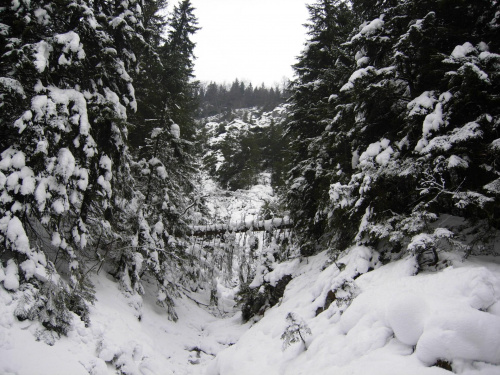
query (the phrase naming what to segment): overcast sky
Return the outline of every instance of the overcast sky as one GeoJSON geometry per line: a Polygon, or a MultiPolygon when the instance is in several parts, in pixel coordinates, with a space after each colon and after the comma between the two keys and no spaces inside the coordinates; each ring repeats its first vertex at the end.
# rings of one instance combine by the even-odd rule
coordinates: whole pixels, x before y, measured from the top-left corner
{"type": "Polygon", "coordinates": [[[201,28],[193,38],[197,45],[195,51],[197,58],[195,62],[195,74],[199,80],[231,83],[236,78],[250,81],[254,86],[264,83],[268,86],[281,82],[284,77],[292,78],[293,74],[291,67],[295,62],[295,58],[302,50],[306,35],[303,25],[308,19],[306,4],[313,0],[191,0],[201,28]]]}

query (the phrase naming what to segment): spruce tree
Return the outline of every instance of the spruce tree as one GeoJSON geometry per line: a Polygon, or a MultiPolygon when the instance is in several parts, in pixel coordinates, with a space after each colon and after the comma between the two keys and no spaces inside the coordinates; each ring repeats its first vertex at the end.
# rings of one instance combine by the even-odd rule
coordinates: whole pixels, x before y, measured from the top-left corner
{"type": "Polygon", "coordinates": [[[290,162],[292,167],[288,177],[288,191],[286,200],[291,210],[301,244],[301,250],[304,255],[309,255],[316,251],[319,241],[325,231],[326,215],[320,208],[327,199],[328,180],[325,174],[326,163],[331,163],[328,155],[318,149],[320,137],[329,123],[331,114],[331,101],[339,90],[352,65],[352,59],[341,46],[350,32],[356,18],[346,3],[341,1],[322,0],[308,7],[311,21],[307,24],[309,37],[304,50],[299,57],[299,61],[294,67],[297,77],[291,84],[291,97],[290,120],[287,126],[287,135],[292,148],[290,162]]]}
{"type": "Polygon", "coordinates": [[[198,82],[193,81],[194,61],[194,52],[195,44],[192,40],[192,36],[199,30],[197,18],[194,13],[194,9],[190,0],[182,0],[179,4],[175,6],[173,12],[168,21],[168,33],[166,42],[160,51],[161,58],[164,65],[164,80],[166,96],[166,101],[165,105],[166,115],[169,118],[181,127],[185,139],[194,140],[195,127],[193,114],[197,107],[196,95],[198,82]]]}
{"type": "MultiPolygon", "coordinates": [[[[109,3],[94,2],[92,7],[84,0],[66,0],[55,3],[46,1],[21,1],[1,11],[6,27],[0,36],[2,59],[0,63],[2,95],[7,110],[2,112],[1,171],[0,233],[2,244],[1,260],[14,259],[18,266],[21,289],[27,293],[41,293],[40,300],[54,301],[63,316],[68,308],[86,318],[85,299],[92,300],[92,289],[88,271],[100,261],[99,239],[113,240],[116,235],[111,218],[116,199],[121,194],[115,183],[122,178],[121,171],[126,170],[126,133],[127,107],[133,111],[136,105],[132,80],[128,73],[135,64],[133,46],[142,39],[138,36],[142,29],[140,10],[133,1],[125,2],[116,7],[109,3]],[[69,281],[67,285],[57,276],[59,272],[67,273],[69,281]]],[[[38,313],[41,320],[50,319],[49,329],[65,331],[66,318],[48,318],[54,311],[52,304],[38,313]]]]}
{"type": "MultiPolygon", "coordinates": [[[[303,239],[321,238],[333,248],[341,249],[353,243],[361,243],[377,246],[388,257],[424,251],[417,244],[424,233],[428,238],[429,249],[444,236],[450,240],[451,231],[437,231],[431,224],[445,215],[463,216],[471,225],[482,221],[482,225],[497,227],[498,205],[496,201],[497,175],[496,127],[498,123],[498,87],[497,40],[493,35],[498,28],[498,4],[487,1],[474,2],[408,1],[352,2],[352,8],[346,8],[360,24],[337,43],[339,55],[348,59],[332,59],[325,69],[313,66],[310,71],[315,75],[325,70],[337,85],[332,87],[323,110],[307,100],[320,100],[314,95],[321,85],[317,81],[304,88],[296,83],[292,96],[295,116],[290,124],[290,134],[300,134],[298,157],[291,172],[289,202],[293,213],[303,206],[310,207],[308,212],[298,218],[309,231],[302,234],[303,239]],[[312,126],[325,125],[324,131],[306,133],[306,123],[302,124],[295,119],[310,119],[312,126]],[[316,88],[309,93],[307,87],[316,88]]],[[[322,45],[318,45],[319,51],[327,51],[322,45]]]]}

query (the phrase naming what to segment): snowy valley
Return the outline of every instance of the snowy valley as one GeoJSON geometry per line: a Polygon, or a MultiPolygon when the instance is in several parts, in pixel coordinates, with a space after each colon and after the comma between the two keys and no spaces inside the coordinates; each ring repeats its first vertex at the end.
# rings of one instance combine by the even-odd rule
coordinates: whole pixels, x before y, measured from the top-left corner
{"type": "Polygon", "coordinates": [[[342,375],[500,374],[500,0],[311,0],[304,5],[309,14],[305,43],[293,66],[295,77],[271,88],[236,78],[231,84],[196,81],[194,35],[204,26],[190,0],[144,0],[9,0],[0,6],[0,375],[342,375]]]}
{"type": "MultiPolygon", "coordinates": [[[[195,215],[197,225],[227,224],[226,233],[209,237],[191,237],[192,253],[208,247],[221,254],[233,252],[230,265],[224,255],[214,277],[212,287],[186,289],[174,300],[178,321],[170,321],[155,302],[156,292],[153,283],[147,284],[140,301],[119,291],[116,279],[103,270],[94,277],[96,300],[90,311],[88,327],[75,314],[67,337],[54,337],[38,322],[29,320],[19,321],[14,316],[20,294],[11,294],[1,287],[0,322],[0,374],[91,374],[205,374],[209,375],[296,374],[442,374],[450,373],[496,375],[500,369],[500,260],[493,256],[471,256],[449,251],[445,235],[440,244],[439,263],[422,269],[413,255],[384,265],[378,252],[366,246],[351,247],[336,255],[326,250],[312,257],[304,257],[291,245],[275,260],[276,251],[282,251],[291,233],[286,230],[273,234],[266,232],[229,233],[243,222],[255,223],[279,212],[269,212],[269,207],[277,207],[277,198],[270,184],[270,173],[260,173],[251,188],[232,191],[223,189],[205,172],[199,186],[207,212],[195,215]],[[257,299],[246,300],[237,293],[246,282],[246,287],[268,299],[259,305],[257,299]],[[282,280],[286,280],[274,307],[269,304],[269,290],[274,290],[282,280]],[[257,308],[247,306],[246,319],[241,316],[245,304],[257,303],[257,308]]],[[[251,127],[268,127],[273,113],[266,113],[251,124],[244,122],[242,110],[227,126],[228,133],[216,134],[221,124],[212,119],[206,123],[211,148],[206,152],[205,161],[220,150],[221,142],[231,134],[235,140],[241,139],[251,127]]],[[[5,286],[11,276],[8,265],[0,275],[5,286]]],[[[457,218],[449,217],[443,220],[458,227],[462,224],[457,218]]],[[[216,170],[226,162],[221,154],[217,159],[216,170]]],[[[284,109],[274,111],[275,121],[284,109]]],[[[440,230],[437,222],[435,232],[440,230]]]]}

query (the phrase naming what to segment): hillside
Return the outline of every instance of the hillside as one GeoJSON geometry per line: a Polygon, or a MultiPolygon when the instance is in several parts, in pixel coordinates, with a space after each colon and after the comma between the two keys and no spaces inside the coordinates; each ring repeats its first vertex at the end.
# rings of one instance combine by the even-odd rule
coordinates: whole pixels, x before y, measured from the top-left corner
{"type": "Polygon", "coordinates": [[[366,247],[355,247],[348,250],[333,263],[326,252],[307,259],[296,259],[280,264],[263,278],[273,284],[284,275],[290,274],[293,278],[288,285],[280,303],[266,312],[263,318],[242,335],[238,343],[220,353],[210,365],[207,374],[211,375],[250,374],[262,373],[271,374],[444,374],[497,374],[500,370],[500,344],[497,332],[500,328],[500,262],[494,257],[472,257],[465,261],[451,253],[442,257],[448,266],[444,269],[416,274],[417,263],[410,258],[384,265],[379,262],[379,254],[366,247]]]}

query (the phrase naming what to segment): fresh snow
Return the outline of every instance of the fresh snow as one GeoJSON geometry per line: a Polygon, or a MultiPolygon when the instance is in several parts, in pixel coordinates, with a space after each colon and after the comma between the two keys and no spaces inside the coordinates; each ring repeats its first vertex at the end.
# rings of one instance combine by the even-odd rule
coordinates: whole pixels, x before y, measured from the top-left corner
{"type": "Polygon", "coordinates": [[[25,93],[23,88],[20,82],[14,79],[7,77],[0,77],[0,86],[7,88],[12,91],[25,98],[25,93]]]}
{"type": "MultiPolygon", "coordinates": [[[[439,360],[451,362],[455,374],[498,374],[500,362],[500,308],[500,266],[497,259],[475,257],[462,261],[449,254],[443,254],[452,265],[444,270],[415,275],[416,263],[412,257],[382,266],[375,261],[377,254],[366,248],[351,248],[347,256],[323,269],[328,260],[326,252],[302,262],[300,266],[294,265],[294,278],[288,287],[280,304],[266,312],[265,316],[240,338],[237,344],[220,353],[210,365],[207,375],[248,374],[384,374],[448,374],[447,370],[432,366],[439,360]],[[281,337],[287,326],[286,316],[291,312],[300,316],[313,333],[306,338],[307,348],[300,342],[283,351],[281,337]],[[342,303],[332,303],[328,309],[316,316],[315,311],[325,300],[326,291],[350,281],[352,303],[341,315],[342,303]],[[376,269],[366,273],[370,261],[376,269]],[[346,263],[342,272],[337,266],[346,263]],[[356,274],[366,272],[354,280],[356,274]]],[[[349,291],[349,287],[336,290],[337,302],[341,297],[341,291],[349,291]]]]}
{"type": "Polygon", "coordinates": [[[180,129],[179,125],[175,124],[172,124],[170,128],[170,131],[173,137],[177,139],[181,138],[180,137],[180,129]]]}
{"type": "MultiPolygon", "coordinates": [[[[175,323],[168,320],[162,309],[154,304],[156,297],[152,288],[146,294],[141,321],[137,319],[130,300],[118,291],[116,282],[101,273],[95,280],[97,301],[91,308],[91,324],[88,328],[74,315],[71,329],[67,337],[59,338],[52,346],[43,342],[42,327],[39,323],[27,320],[20,323],[13,315],[17,301],[17,295],[8,293],[0,286],[0,374],[30,375],[87,374],[103,375],[117,373],[116,366],[125,374],[190,374],[202,374],[206,363],[222,349],[236,342],[240,335],[249,327],[241,324],[239,314],[228,316],[224,319],[217,318],[197,305],[195,301],[206,304],[209,297],[201,294],[194,294],[177,300],[176,308],[179,314],[179,321],[175,323]]],[[[4,286],[7,281],[12,288],[16,288],[16,276],[9,270],[16,268],[7,266],[7,279],[3,280],[4,286]]]]}
{"type": "MultiPolygon", "coordinates": [[[[179,321],[175,323],[168,320],[162,310],[156,305],[154,288],[146,288],[141,319],[137,319],[132,300],[117,291],[117,283],[103,272],[95,278],[97,302],[91,308],[91,324],[87,328],[75,315],[70,333],[49,345],[44,342],[43,329],[38,322],[20,321],[13,317],[18,295],[9,293],[5,289],[16,290],[19,285],[16,266],[10,263],[0,271],[0,338],[0,374],[115,374],[118,368],[125,374],[204,374],[208,375],[291,374],[448,374],[447,370],[432,366],[439,360],[450,362],[456,374],[497,375],[500,366],[500,262],[495,257],[471,257],[465,261],[452,253],[440,253],[449,266],[441,270],[416,274],[416,258],[410,257],[385,265],[379,262],[378,253],[367,247],[360,246],[349,249],[333,263],[327,252],[308,258],[296,258],[277,265],[263,278],[272,285],[287,274],[293,277],[280,303],[267,311],[260,321],[242,324],[240,313],[230,310],[223,316],[215,317],[202,305],[209,305],[209,294],[191,292],[176,300],[179,321]],[[299,341],[285,346],[282,337],[291,321],[286,319],[290,312],[310,334],[304,334],[305,344],[299,341]],[[323,306],[330,291],[334,291],[335,301],[317,316],[317,309],[323,306]]],[[[229,306],[233,294],[219,286],[220,305],[229,306]]]]}
{"type": "MultiPolygon", "coordinates": [[[[103,270],[93,276],[97,299],[90,312],[90,324],[88,328],[75,314],[67,337],[53,339],[38,322],[17,320],[14,313],[21,294],[18,268],[12,260],[0,266],[0,374],[32,375],[83,374],[122,374],[287,375],[301,374],[400,375],[449,374],[447,370],[434,366],[438,361],[450,363],[455,374],[495,375],[500,372],[500,263],[496,257],[464,256],[439,249],[438,239],[454,236],[448,229],[437,228],[432,235],[414,235],[408,248],[415,251],[430,241],[437,247],[441,261],[436,270],[417,273],[418,265],[414,255],[384,265],[375,250],[365,246],[356,246],[341,252],[336,258],[326,251],[308,258],[293,256],[287,261],[278,264],[274,259],[275,243],[264,244],[264,233],[252,235],[260,241],[256,255],[267,263],[256,264],[255,276],[249,287],[261,291],[265,284],[276,286],[286,275],[293,277],[278,304],[244,325],[235,300],[238,289],[238,259],[234,261],[232,280],[215,279],[218,306],[211,306],[210,290],[184,290],[181,296],[175,299],[178,322],[169,321],[165,312],[154,302],[165,297],[158,293],[154,285],[146,285],[140,315],[136,309],[138,300],[120,292],[117,281],[103,270]],[[302,338],[293,337],[299,330],[302,338]]],[[[261,211],[265,204],[275,202],[276,197],[269,183],[269,172],[259,175],[259,183],[249,189],[230,192],[222,189],[207,175],[203,176],[200,194],[206,202],[211,223],[233,230],[242,224],[261,223],[267,231],[287,218],[262,221],[261,211]]],[[[35,188],[31,170],[26,167],[24,152],[9,148],[2,153],[0,184],[24,192],[35,192],[38,205],[44,206],[54,182],[43,178],[35,188]]],[[[56,276],[45,273],[46,258],[30,247],[27,236],[14,210],[0,221],[0,232],[29,258],[19,265],[27,277],[45,281],[56,276]]],[[[353,169],[387,164],[394,152],[388,139],[382,139],[352,153],[353,169]]],[[[62,148],[53,162],[53,167],[63,179],[76,178],[78,189],[85,190],[89,182],[88,170],[76,165],[70,150],[62,148]]],[[[32,103],[33,115],[42,117],[51,103],[74,103],[82,133],[82,117],[86,110],[76,91],[56,92],[49,87],[48,96],[38,95],[40,107],[32,103]]],[[[424,134],[425,146],[420,151],[425,152],[434,147],[443,147],[482,135],[478,123],[468,123],[463,127],[427,141],[428,133],[424,134]]],[[[226,133],[217,135],[218,122],[207,123],[213,145],[233,131],[248,131],[252,126],[269,126],[274,114],[267,114],[254,125],[236,119],[226,126],[226,133]]],[[[446,95],[434,100],[433,93],[425,93],[408,105],[415,115],[436,114],[436,108],[447,100],[446,95]]],[[[107,191],[111,177],[112,160],[103,153],[98,160],[102,175],[98,181],[107,191]]],[[[330,196],[340,207],[347,204],[342,184],[330,186],[330,196]]],[[[458,155],[451,155],[447,160],[449,169],[466,167],[467,160],[458,155]]],[[[67,200],[56,199],[50,203],[55,212],[66,210],[67,200]]],[[[48,239],[53,246],[67,246],[58,232],[48,239]]],[[[234,234],[235,243],[242,245],[249,233],[234,234]]],[[[500,191],[498,180],[484,187],[492,191],[500,191]]],[[[199,216],[199,227],[207,228],[206,217],[199,216]]],[[[153,228],[158,234],[165,229],[159,221],[153,228]]],[[[162,177],[169,178],[165,169],[157,170],[162,177]]],[[[368,207],[365,214],[366,221],[373,212],[368,207]]],[[[162,168],[153,158],[149,165],[162,168]]],[[[500,148],[498,140],[490,146],[500,148]]],[[[194,247],[201,245],[193,237],[194,247]]]]}
{"type": "Polygon", "coordinates": [[[34,53],[35,60],[34,62],[35,66],[39,73],[43,73],[46,67],[48,67],[48,60],[50,56],[50,52],[52,51],[52,47],[46,42],[45,41],[41,41],[35,44],[34,43],[34,47],[35,55],[34,53]]]}
{"type": "Polygon", "coordinates": [[[464,58],[475,50],[474,46],[469,42],[467,42],[462,45],[457,45],[454,49],[451,54],[451,56],[457,59],[464,58]]]}
{"type": "MultiPolygon", "coordinates": [[[[386,165],[389,161],[391,156],[394,152],[391,146],[389,146],[390,141],[384,138],[381,141],[370,144],[367,149],[363,152],[359,158],[359,164],[363,165],[372,158],[375,158],[375,161],[380,165],[386,165]]],[[[358,164],[356,161],[356,167],[358,164]]]]}

